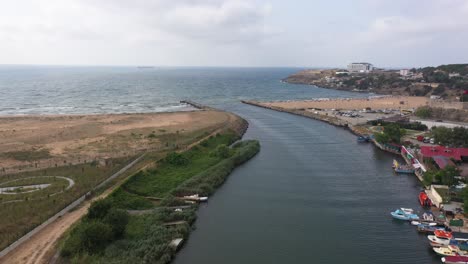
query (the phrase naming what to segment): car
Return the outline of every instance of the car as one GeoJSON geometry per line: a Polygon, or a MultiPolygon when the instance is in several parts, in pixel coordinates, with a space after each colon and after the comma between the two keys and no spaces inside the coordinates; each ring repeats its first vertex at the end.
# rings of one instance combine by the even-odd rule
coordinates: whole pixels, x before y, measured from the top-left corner
{"type": "Polygon", "coordinates": [[[431,138],[429,141],[430,144],[435,144],[435,142],[434,138],[431,138]]]}
{"type": "Polygon", "coordinates": [[[437,120],[434,121],[436,122],[443,122],[443,120],[439,119],[437,120]]]}

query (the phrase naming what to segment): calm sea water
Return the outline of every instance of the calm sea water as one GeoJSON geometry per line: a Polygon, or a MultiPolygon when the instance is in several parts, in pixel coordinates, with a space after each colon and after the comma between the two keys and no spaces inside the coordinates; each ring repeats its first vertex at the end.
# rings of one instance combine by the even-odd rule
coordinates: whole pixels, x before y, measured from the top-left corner
{"type": "Polygon", "coordinates": [[[245,138],[259,139],[263,149],[254,159],[234,171],[227,181],[199,211],[195,230],[175,260],[176,264],[209,263],[389,263],[441,263],[428,248],[427,238],[417,233],[414,227],[391,219],[389,212],[398,207],[418,208],[417,199],[419,185],[414,176],[394,176],[391,170],[392,155],[377,150],[369,145],[357,144],[353,135],[342,129],[309,119],[241,104],[241,99],[281,100],[329,97],[359,97],[364,95],[300,85],[289,85],[279,80],[300,69],[276,68],[167,68],[141,69],[126,67],[48,67],[0,66],[0,115],[25,114],[148,112],[185,109],[179,104],[179,100],[190,99],[234,112],[249,120],[250,126],[245,138]]]}

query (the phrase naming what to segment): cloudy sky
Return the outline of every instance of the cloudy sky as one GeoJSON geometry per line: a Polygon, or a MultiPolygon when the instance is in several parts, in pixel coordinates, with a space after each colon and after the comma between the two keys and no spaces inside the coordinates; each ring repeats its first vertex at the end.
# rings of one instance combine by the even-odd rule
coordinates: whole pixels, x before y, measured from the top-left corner
{"type": "Polygon", "coordinates": [[[200,66],[343,66],[352,61],[368,61],[382,67],[419,66],[468,62],[468,0],[330,0],[324,1],[308,0],[73,0],[0,0],[0,64],[119,65],[200,66]]]}

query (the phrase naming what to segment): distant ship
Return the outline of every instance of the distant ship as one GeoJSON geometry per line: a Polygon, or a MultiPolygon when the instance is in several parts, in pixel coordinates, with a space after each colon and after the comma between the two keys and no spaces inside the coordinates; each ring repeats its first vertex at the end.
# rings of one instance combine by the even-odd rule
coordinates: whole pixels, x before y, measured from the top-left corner
{"type": "Polygon", "coordinates": [[[139,66],[136,68],[141,69],[151,69],[155,67],[153,66],[139,66]]]}

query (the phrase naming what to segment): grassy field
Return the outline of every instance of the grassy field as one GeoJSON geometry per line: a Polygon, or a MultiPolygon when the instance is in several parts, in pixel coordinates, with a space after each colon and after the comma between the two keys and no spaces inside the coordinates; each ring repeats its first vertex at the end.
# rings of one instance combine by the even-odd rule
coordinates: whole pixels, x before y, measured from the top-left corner
{"type": "Polygon", "coordinates": [[[225,147],[238,139],[234,133],[227,133],[212,137],[189,150],[181,154],[170,153],[154,167],[139,172],[127,180],[128,181],[105,199],[97,202],[92,205],[86,217],[71,231],[62,244],[61,252],[64,262],[83,263],[168,263],[176,251],[168,245],[173,238],[188,238],[191,224],[195,221],[197,206],[181,211],[160,207],[158,211],[143,215],[128,215],[124,209],[142,209],[153,208],[156,204],[147,196],[163,198],[161,206],[167,205],[172,206],[174,202],[181,203],[174,196],[180,194],[194,194],[199,192],[204,195],[210,195],[226,178],[234,168],[253,157],[260,149],[259,141],[248,141],[237,143],[231,148],[225,147]],[[173,227],[167,227],[162,224],[175,221],[186,221],[173,227]],[[116,232],[116,227],[125,227],[123,232],[116,232]]]}
{"type": "MultiPolygon", "coordinates": [[[[118,158],[112,158],[109,166],[100,166],[94,162],[90,162],[86,164],[68,165],[33,171],[25,171],[20,173],[4,175],[0,177],[0,188],[12,186],[16,186],[32,184],[51,184],[48,188],[28,193],[6,194],[0,194],[0,235],[0,249],[4,248],[29,231],[40,224],[78,198],[84,194],[91,190],[105,179],[137,157],[135,156],[118,158]],[[68,181],[57,178],[46,178],[41,176],[63,176],[72,179],[76,184],[68,190],[64,190],[68,185],[68,181]],[[36,179],[26,179],[33,176],[36,179]]],[[[144,160],[139,163],[146,163],[150,160],[158,160],[163,157],[169,151],[177,149],[182,149],[189,144],[195,142],[204,137],[215,128],[209,127],[208,128],[194,131],[167,133],[159,132],[157,140],[168,142],[167,147],[166,145],[157,150],[147,153],[144,160]]],[[[131,195],[125,193],[125,200],[131,195]]]]}
{"type": "Polygon", "coordinates": [[[67,191],[51,196],[50,194],[54,194],[68,186],[68,182],[64,180],[58,179],[56,184],[52,184],[49,188],[30,193],[22,193],[10,195],[0,194],[0,216],[0,248],[4,248],[18,238],[53,215],[60,210],[76,199],[92,189],[96,185],[128,163],[134,157],[114,159],[112,166],[106,167],[98,167],[90,163],[86,164],[60,167],[43,170],[12,175],[7,175],[3,177],[0,183],[20,179],[19,183],[49,183],[54,181],[54,178],[23,179],[36,176],[65,176],[75,181],[75,185],[67,191]],[[19,200],[21,201],[6,203],[13,200],[19,200]]]}

